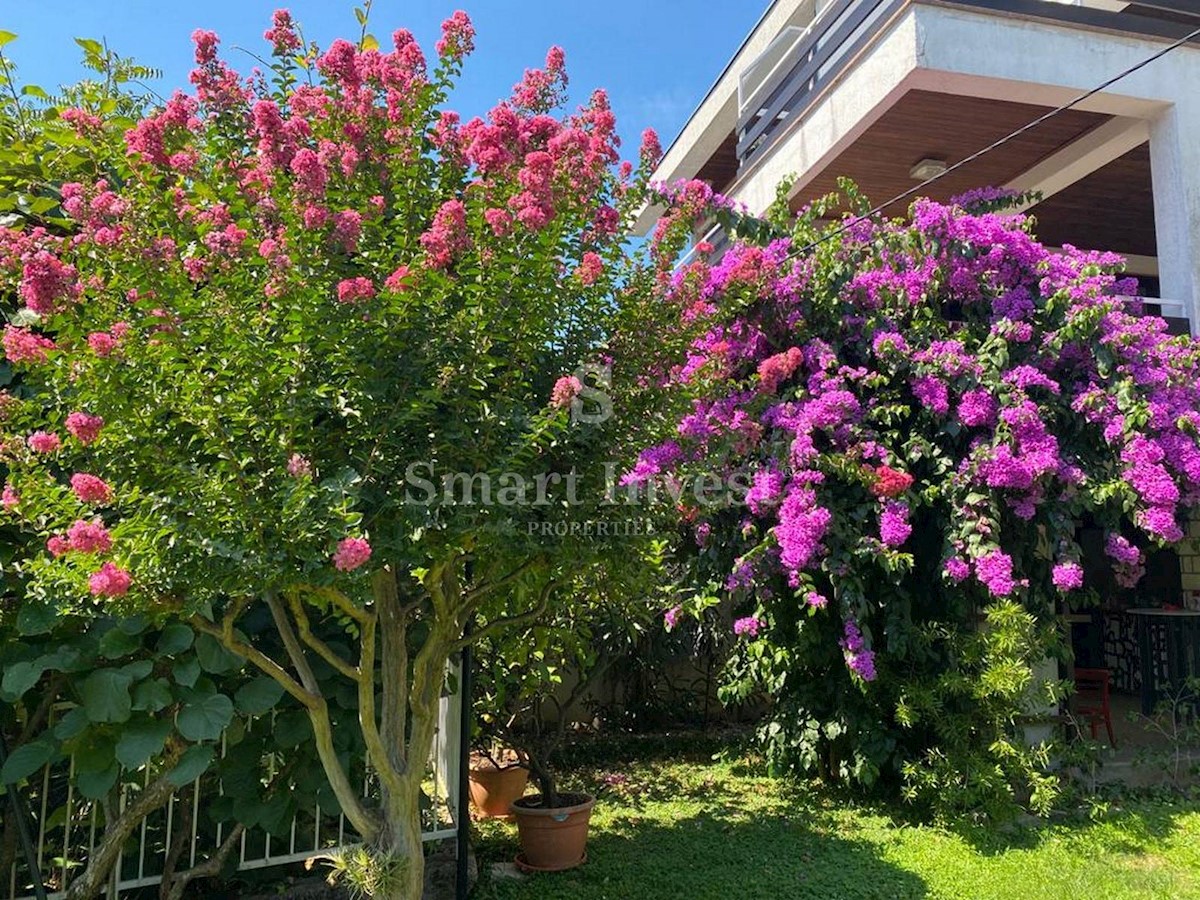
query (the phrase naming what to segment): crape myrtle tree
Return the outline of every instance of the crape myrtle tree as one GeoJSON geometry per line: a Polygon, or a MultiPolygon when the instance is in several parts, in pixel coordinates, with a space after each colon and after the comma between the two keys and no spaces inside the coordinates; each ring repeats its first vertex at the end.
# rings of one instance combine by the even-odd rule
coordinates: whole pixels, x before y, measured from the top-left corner
{"type": "Polygon", "coordinates": [[[410,898],[421,892],[420,802],[449,660],[470,640],[531,620],[551,604],[571,602],[562,586],[602,578],[614,586],[660,548],[635,525],[611,539],[578,526],[603,516],[603,462],[620,455],[623,421],[643,416],[650,400],[639,355],[661,349],[643,339],[665,312],[644,289],[646,274],[624,270],[623,229],[658,150],[648,134],[637,165],[619,162],[613,115],[602,90],[575,111],[564,111],[566,73],[557,47],[485,117],[464,121],[444,104],[475,32],[461,11],[445,21],[433,60],[401,29],[386,50],[364,29],[358,41],[311,47],[282,10],[266,35],[273,57],[246,79],[220,58],[215,34],[197,30],[192,87],[119,131],[88,103],[58,113],[77,138],[71,154],[94,162],[94,173],[54,186],[69,226],[68,238],[35,226],[0,231],[0,284],[22,307],[3,332],[4,355],[24,379],[22,396],[4,395],[4,512],[39,543],[20,568],[26,605],[61,615],[147,616],[186,623],[276,682],[308,714],[315,748],[337,802],[376,860],[377,895],[410,898]],[[380,788],[378,802],[363,799],[317,669],[339,674],[356,698],[357,729],[380,788]],[[273,624],[270,642],[243,622],[273,624]]]}
{"type": "MultiPolygon", "coordinates": [[[[776,238],[737,242],[717,260],[700,253],[668,279],[664,298],[699,336],[666,376],[691,407],[669,439],[646,449],[627,478],[631,483],[717,474],[731,487],[723,501],[687,509],[697,546],[691,576],[708,587],[667,615],[668,623],[723,598],[736,604],[740,651],[729,666],[728,699],[764,690],[774,701],[762,734],[778,766],[861,784],[890,784],[910,799],[943,810],[1047,809],[1055,797],[1047,744],[1028,745],[1026,726],[1055,699],[1060,683],[1037,674],[1048,655],[1065,658],[1057,611],[1088,599],[1079,527],[1105,529],[1106,568],[1125,586],[1140,578],[1148,549],[1181,541],[1188,516],[1200,499],[1200,343],[1141,311],[1115,254],[1048,249],[1033,238],[1033,218],[1006,213],[1003,192],[981,191],[947,205],[920,199],[902,221],[868,215],[828,225],[829,197],[794,221],[776,214],[758,230],[776,238]]],[[[672,187],[673,219],[736,215],[701,184],[672,187]]],[[[860,215],[869,206],[845,183],[846,204],[860,215]]]]}

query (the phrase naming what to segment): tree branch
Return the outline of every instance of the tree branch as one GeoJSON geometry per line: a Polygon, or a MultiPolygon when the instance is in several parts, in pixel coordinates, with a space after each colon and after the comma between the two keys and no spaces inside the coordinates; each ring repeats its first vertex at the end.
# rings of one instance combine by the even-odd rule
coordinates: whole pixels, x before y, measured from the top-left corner
{"type": "Polygon", "coordinates": [[[322,696],[317,680],[298,640],[277,593],[271,591],[266,594],[266,602],[270,610],[278,632],[284,644],[285,649],[305,688],[316,696],[322,696]]]}
{"type": "Polygon", "coordinates": [[[523,613],[502,617],[489,623],[482,629],[473,633],[469,638],[461,638],[452,645],[452,652],[457,652],[467,645],[486,638],[504,629],[531,622],[541,617],[547,611],[551,592],[557,586],[557,582],[551,581],[544,586],[537,604],[534,608],[523,613]]]}
{"type": "Polygon", "coordinates": [[[296,621],[299,634],[302,641],[313,650],[332,667],[346,677],[355,681],[359,680],[360,670],[349,664],[339,656],[321,639],[312,633],[310,623],[304,610],[302,601],[293,593],[288,593],[286,597],[296,621]]]}
{"type": "Polygon", "coordinates": [[[235,636],[232,629],[233,620],[227,615],[223,621],[223,626],[219,627],[201,615],[196,614],[187,619],[194,628],[215,638],[229,650],[245,659],[278,682],[292,696],[308,709],[321,699],[307,690],[292,677],[285,669],[272,659],[235,636]]]}

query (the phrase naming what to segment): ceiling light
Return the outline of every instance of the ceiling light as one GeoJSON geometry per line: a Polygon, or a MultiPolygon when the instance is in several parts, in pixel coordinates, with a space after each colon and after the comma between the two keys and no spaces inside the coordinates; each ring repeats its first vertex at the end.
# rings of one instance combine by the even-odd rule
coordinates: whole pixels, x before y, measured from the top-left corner
{"type": "Polygon", "coordinates": [[[914,165],[910,171],[910,176],[914,181],[923,182],[944,175],[948,169],[946,161],[940,159],[926,158],[914,165]]]}

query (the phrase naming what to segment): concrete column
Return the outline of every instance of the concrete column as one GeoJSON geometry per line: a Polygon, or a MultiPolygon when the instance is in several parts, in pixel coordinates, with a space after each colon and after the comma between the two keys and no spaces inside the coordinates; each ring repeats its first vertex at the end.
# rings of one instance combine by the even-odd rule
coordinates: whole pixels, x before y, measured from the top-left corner
{"type": "MultiPolygon", "coordinates": [[[[1150,144],[1155,220],[1162,299],[1182,303],[1190,318],[1193,334],[1200,330],[1200,172],[1200,100],[1186,95],[1151,122],[1150,144]]],[[[1120,210],[1110,210],[1107,215],[1120,215],[1120,210]]]]}

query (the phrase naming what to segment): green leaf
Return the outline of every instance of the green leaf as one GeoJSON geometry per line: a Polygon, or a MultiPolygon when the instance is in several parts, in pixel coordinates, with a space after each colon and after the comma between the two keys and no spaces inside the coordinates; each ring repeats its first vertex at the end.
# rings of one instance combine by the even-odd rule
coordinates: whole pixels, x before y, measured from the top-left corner
{"type": "Polygon", "coordinates": [[[242,662],[240,658],[226,650],[212,635],[203,634],[196,638],[195,645],[196,653],[201,667],[206,671],[215,674],[223,674],[235,671],[241,667],[242,662]]]}
{"type": "Polygon", "coordinates": [[[381,48],[378,40],[373,34],[367,34],[363,36],[361,43],[361,49],[365,51],[373,50],[377,51],[381,48]]]}
{"type": "Polygon", "coordinates": [[[32,602],[26,602],[21,608],[17,616],[17,628],[21,635],[29,636],[48,633],[58,616],[57,610],[48,605],[32,602]]]}
{"type": "Polygon", "coordinates": [[[80,707],[75,707],[68,711],[54,727],[53,733],[56,738],[62,741],[70,740],[83,732],[90,724],[86,711],[80,707]]]}
{"type": "Polygon", "coordinates": [[[283,696],[284,689],[278,682],[268,676],[260,676],[238,689],[235,695],[236,705],[239,711],[248,715],[260,715],[266,713],[276,705],[283,696]]]}
{"type": "Polygon", "coordinates": [[[200,665],[197,659],[190,657],[185,659],[177,661],[172,670],[175,679],[178,684],[186,687],[190,687],[194,686],[200,675],[200,665]]]}
{"type": "Polygon", "coordinates": [[[133,709],[152,713],[157,712],[171,705],[174,700],[169,683],[163,678],[154,678],[156,679],[139,683],[133,690],[133,709]]]}
{"type": "Polygon", "coordinates": [[[47,666],[45,656],[38,659],[13,663],[5,669],[2,681],[0,681],[0,688],[6,696],[15,700],[20,698],[39,681],[47,666]]]}
{"type": "Polygon", "coordinates": [[[300,710],[293,710],[277,716],[275,721],[274,736],[278,745],[284,749],[296,746],[312,736],[311,723],[306,711],[300,710]]]}
{"type": "Polygon", "coordinates": [[[32,96],[42,100],[50,101],[51,97],[44,89],[37,85],[29,84],[22,87],[21,93],[27,96],[32,96]]]}
{"type": "Polygon", "coordinates": [[[120,670],[104,669],[91,673],[85,680],[80,689],[83,707],[90,721],[94,723],[123,723],[130,718],[132,703],[129,690],[132,679],[129,674],[120,670]]]}
{"type": "Polygon", "coordinates": [[[194,781],[202,775],[210,765],[214,757],[215,749],[214,745],[196,745],[187,749],[176,766],[167,776],[171,784],[180,787],[194,781]]]}
{"type": "Polygon", "coordinates": [[[15,33],[8,31],[0,30],[0,47],[3,47],[17,38],[15,33]]]}
{"type": "Polygon", "coordinates": [[[136,636],[128,634],[121,628],[113,627],[102,636],[99,643],[100,654],[107,659],[116,659],[131,654],[140,647],[140,642],[136,636]]]}
{"type": "Polygon", "coordinates": [[[101,43],[93,39],[81,38],[75,38],[75,42],[88,54],[99,55],[103,53],[103,47],[101,43]]]}
{"type": "Polygon", "coordinates": [[[48,740],[41,739],[16,748],[8,757],[0,771],[0,783],[9,785],[32,775],[46,765],[56,754],[56,746],[48,740]]]}
{"type": "Polygon", "coordinates": [[[183,737],[190,741],[216,740],[232,719],[234,707],[230,698],[222,694],[215,694],[205,697],[199,697],[188,703],[177,715],[176,726],[183,737]]]}
{"type": "Polygon", "coordinates": [[[115,761],[108,768],[95,772],[78,772],[76,778],[76,786],[81,794],[86,798],[96,800],[102,799],[115,784],[118,778],[120,767],[115,761]]]}
{"type": "Polygon", "coordinates": [[[157,652],[162,655],[172,656],[191,648],[195,637],[194,633],[190,627],[182,623],[171,623],[164,627],[157,643],[157,652]]]}
{"type": "Polygon", "coordinates": [[[115,750],[116,757],[119,763],[128,769],[138,769],[152,757],[162,751],[167,737],[171,730],[171,722],[151,719],[143,722],[128,726],[122,732],[115,750]]]}

